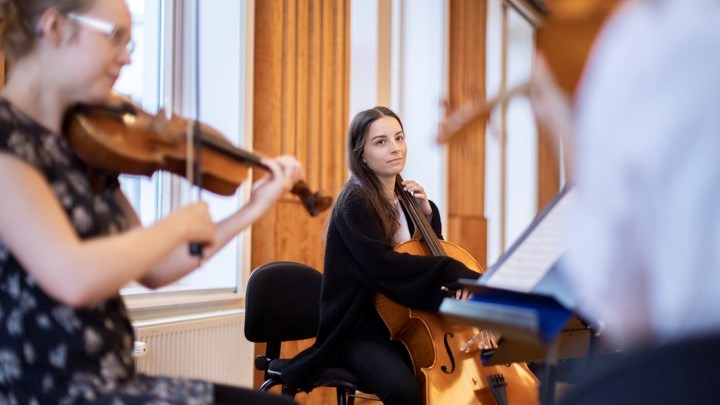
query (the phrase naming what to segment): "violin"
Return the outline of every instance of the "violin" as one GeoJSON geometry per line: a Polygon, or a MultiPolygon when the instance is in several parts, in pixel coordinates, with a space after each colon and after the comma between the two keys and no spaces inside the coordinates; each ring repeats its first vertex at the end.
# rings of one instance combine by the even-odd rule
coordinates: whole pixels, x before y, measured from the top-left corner
{"type": "MultiPolygon", "coordinates": [[[[128,99],[114,95],[108,103],[97,105],[78,105],[72,108],[66,116],[63,125],[65,135],[71,148],[89,166],[115,173],[152,176],[156,171],[166,171],[188,178],[202,178],[202,188],[223,196],[232,196],[248,175],[249,168],[255,167],[270,171],[261,161],[261,156],[232,145],[220,132],[203,123],[197,123],[175,115],[167,118],[162,110],[154,115],[149,114],[128,99]],[[203,163],[188,171],[192,154],[187,154],[196,142],[200,144],[198,160],[203,163]]],[[[312,217],[330,207],[332,199],[319,192],[312,192],[304,181],[298,181],[290,192],[299,197],[304,207],[312,217]]]]}
{"type": "MultiPolygon", "coordinates": [[[[506,365],[483,366],[480,356],[481,351],[496,348],[498,344],[490,331],[479,332],[476,328],[452,324],[437,314],[405,307],[378,293],[375,299],[375,307],[388,328],[392,339],[401,341],[407,349],[411,357],[415,374],[419,381],[423,392],[423,405],[442,404],[537,404],[538,380],[523,362],[506,365]]],[[[482,273],[482,268],[472,256],[459,246],[438,238],[429,222],[413,197],[403,189],[402,177],[397,175],[394,192],[410,216],[422,240],[414,239],[401,243],[394,250],[398,252],[418,255],[451,256],[472,270],[482,273]]]]}

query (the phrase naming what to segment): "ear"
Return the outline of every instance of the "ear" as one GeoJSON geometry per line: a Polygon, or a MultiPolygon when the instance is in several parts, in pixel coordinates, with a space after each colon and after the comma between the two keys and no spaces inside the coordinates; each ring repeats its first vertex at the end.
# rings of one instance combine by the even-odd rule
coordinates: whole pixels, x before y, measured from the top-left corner
{"type": "Polygon", "coordinates": [[[60,13],[56,8],[48,8],[39,18],[36,31],[38,37],[43,39],[54,47],[61,45],[65,39],[70,37],[71,33],[67,23],[67,18],[60,13]]]}
{"type": "Polygon", "coordinates": [[[367,163],[366,158],[365,160],[364,156],[361,155],[361,159],[363,163],[367,163]]]}

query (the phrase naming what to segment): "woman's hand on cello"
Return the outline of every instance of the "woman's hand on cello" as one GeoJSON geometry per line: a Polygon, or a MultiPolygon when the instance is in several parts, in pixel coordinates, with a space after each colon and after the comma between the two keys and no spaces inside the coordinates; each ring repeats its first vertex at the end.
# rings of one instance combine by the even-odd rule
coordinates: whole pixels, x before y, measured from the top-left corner
{"type": "Polygon", "coordinates": [[[460,300],[467,300],[472,297],[472,295],[470,291],[464,288],[462,288],[455,290],[449,288],[445,286],[444,286],[440,289],[447,294],[447,297],[451,297],[460,300]]]}
{"type": "Polygon", "coordinates": [[[252,190],[251,201],[261,201],[271,203],[278,199],[284,192],[290,191],[295,184],[304,177],[304,169],[300,162],[292,156],[285,155],[275,158],[263,158],[261,162],[271,169],[269,173],[255,183],[252,190]]]}
{"type": "Polygon", "coordinates": [[[460,300],[468,300],[471,296],[471,294],[469,290],[462,288],[455,291],[454,298],[460,300]]]}
{"type": "Polygon", "coordinates": [[[423,212],[426,216],[430,216],[432,213],[432,209],[428,197],[425,192],[425,191],[416,181],[412,180],[403,180],[403,188],[406,192],[410,192],[416,200],[418,204],[421,208],[423,212]]]}

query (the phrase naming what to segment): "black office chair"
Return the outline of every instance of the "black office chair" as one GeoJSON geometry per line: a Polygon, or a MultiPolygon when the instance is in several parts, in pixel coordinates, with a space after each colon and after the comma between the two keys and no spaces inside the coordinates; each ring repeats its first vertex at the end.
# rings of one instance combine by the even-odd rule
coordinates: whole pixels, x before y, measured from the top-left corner
{"type": "MultiPolygon", "coordinates": [[[[287,359],[279,359],[282,342],[307,339],[315,337],[318,329],[319,321],[319,305],[322,274],[309,266],[293,262],[274,262],[259,267],[252,272],[246,287],[246,315],[244,332],[247,339],[252,342],[267,344],[266,353],[255,358],[255,367],[264,372],[264,382],[260,388],[261,391],[266,391],[277,385],[282,385],[282,394],[294,397],[300,388],[286,385],[282,378],[282,370],[287,359]]],[[[368,392],[354,375],[344,368],[330,367],[323,371],[314,383],[312,388],[323,387],[336,387],[338,405],[352,405],[357,391],[368,392]]]]}

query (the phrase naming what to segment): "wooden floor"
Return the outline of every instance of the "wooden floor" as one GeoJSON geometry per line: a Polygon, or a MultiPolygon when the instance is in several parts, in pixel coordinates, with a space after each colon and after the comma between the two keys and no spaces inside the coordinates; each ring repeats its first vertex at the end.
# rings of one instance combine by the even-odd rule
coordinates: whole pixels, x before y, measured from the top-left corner
{"type": "MultiPolygon", "coordinates": [[[[336,404],[335,390],[328,388],[318,388],[309,395],[300,392],[296,397],[296,401],[300,404],[306,404],[310,405],[321,404],[336,404]]],[[[571,385],[559,381],[556,385],[556,389],[555,398],[557,399],[562,397],[571,386],[571,385]]],[[[380,405],[383,403],[378,400],[372,400],[356,398],[354,403],[357,405],[380,405]]],[[[359,395],[377,398],[373,395],[360,393],[359,395]]]]}
{"type": "MultiPolygon", "coordinates": [[[[319,388],[310,393],[309,395],[301,393],[296,396],[296,400],[301,404],[336,404],[336,393],[335,389],[329,388],[319,388]]],[[[355,405],[380,405],[383,403],[378,400],[373,400],[357,398],[355,400],[355,405]]],[[[364,397],[378,398],[375,395],[360,393],[358,394],[364,397]]]]}
{"type": "MultiPolygon", "coordinates": [[[[318,388],[311,393],[310,395],[302,393],[298,393],[295,400],[300,404],[308,404],[312,405],[319,404],[335,404],[336,402],[335,390],[330,388],[318,388]]],[[[562,382],[558,382],[556,385],[556,391],[555,395],[556,399],[562,397],[571,386],[569,384],[562,382]]],[[[378,400],[372,400],[356,398],[355,403],[357,405],[380,405],[383,403],[378,400]]],[[[377,398],[373,395],[360,393],[359,395],[377,398]]]]}

